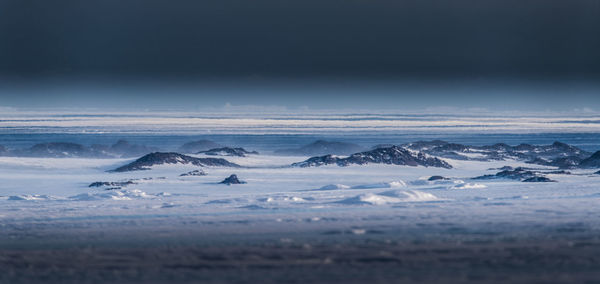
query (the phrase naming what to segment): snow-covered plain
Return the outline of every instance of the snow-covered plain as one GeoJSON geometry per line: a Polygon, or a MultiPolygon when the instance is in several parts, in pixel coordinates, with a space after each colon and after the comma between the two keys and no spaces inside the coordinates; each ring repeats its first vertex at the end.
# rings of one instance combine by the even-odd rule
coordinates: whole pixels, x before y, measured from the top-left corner
{"type": "Polygon", "coordinates": [[[251,155],[247,157],[226,157],[230,161],[240,164],[242,168],[205,167],[206,176],[179,176],[198,167],[187,165],[161,165],[148,170],[118,173],[108,171],[126,163],[132,159],[67,159],[1,157],[0,165],[0,226],[44,222],[67,223],[71,220],[117,220],[129,218],[149,222],[157,218],[189,218],[219,222],[239,221],[248,224],[247,229],[252,230],[259,226],[282,230],[277,224],[284,222],[298,223],[284,230],[302,230],[304,225],[315,229],[314,221],[329,220],[327,226],[368,226],[382,222],[394,226],[413,226],[417,224],[450,222],[474,228],[487,223],[505,224],[507,229],[534,224],[556,224],[582,221],[595,228],[600,224],[600,177],[589,170],[574,170],[571,175],[557,174],[547,176],[558,182],[542,183],[526,183],[509,180],[471,180],[472,177],[493,173],[501,166],[532,166],[516,161],[485,162],[448,160],[455,168],[449,169],[386,165],[369,165],[344,167],[332,166],[309,168],[287,167],[292,163],[306,158],[262,155],[251,155]],[[123,181],[132,180],[134,184],[108,190],[104,187],[87,187],[94,181],[123,181]],[[232,174],[236,174],[247,184],[223,185],[218,182],[232,174]],[[450,179],[429,181],[428,176],[439,175],[450,179]],[[369,218],[381,221],[371,223],[364,221],[369,218]]]}
{"type": "Polygon", "coordinates": [[[516,161],[495,161],[491,162],[447,160],[453,169],[370,164],[344,167],[330,166],[301,168],[288,166],[309,157],[250,155],[246,157],[224,157],[242,168],[204,167],[205,176],[180,176],[198,168],[190,165],[160,165],[148,170],[128,172],[110,172],[134,159],[73,159],[0,157],[0,272],[0,283],[330,283],[483,283],[592,283],[599,278],[600,226],[600,177],[591,170],[574,170],[569,174],[546,174],[553,182],[529,183],[510,180],[472,180],[477,176],[496,173],[503,166],[533,166],[516,161]],[[92,182],[131,182],[121,186],[88,187],[92,182]],[[227,185],[218,183],[233,174],[246,183],[227,185]],[[428,180],[433,175],[448,179],[428,180]]]}

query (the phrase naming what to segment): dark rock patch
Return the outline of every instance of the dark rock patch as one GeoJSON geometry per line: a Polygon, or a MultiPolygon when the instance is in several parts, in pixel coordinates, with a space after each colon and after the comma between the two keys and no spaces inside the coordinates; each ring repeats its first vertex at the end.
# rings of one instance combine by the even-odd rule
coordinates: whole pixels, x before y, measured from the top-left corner
{"type": "Polygon", "coordinates": [[[452,168],[452,166],[446,162],[437,158],[427,156],[420,152],[414,153],[404,148],[396,146],[385,148],[379,148],[374,150],[353,154],[346,158],[342,158],[335,156],[329,155],[317,157],[313,157],[305,161],[292,164],[292,166],[301,167],[310,167],[334,164],[339,166],[362,165],[371,163],[378,164],[406,165],[411,166],[422,166],[431,167],[452,168]]]}
{"type": "Polygon", "coordinates": [[[189,176],[203,176],[207,175],[204,171],[200,170],[194,170],[189,172],[181,174],[180,177],[189,176]]]}
{"type": "Polygon", "coordinates": [[[534,177],[528,178],[522,181],[523,182],[557,182],[554,180],[552,180],[546,177],[541,176],[538,176],[534,177]]]}
{"type": "Polygon", "coordinates": [[[238,167],[240,166],[221,158],[197,158],[173,152],[157,152],[148,154],[126,165],[120,167],[114,170],[116,172],[123,172],[141,170],[147,170],[156,165],[171,164],[190,164],[196,166],[213,166],[234,167],[238,167]]]}
{"type": "Polygon", "coordinates": [[[130,185],[137,184],[137,183],[131,180],[127,180],[129,181],[115,182],[95,182],[91,183],[88,187],[121,187],[130,185]]]}
{"type": "Polygon", "coordinates": [[[247,182],[239,180],[236,174],[233,174],[231,175],[219,183],[229,185],[234,184],[244,184],[247,182]]]}
{"type": "Polygon", "coordinates": [[[435,175],[437,176],[432,176],[428,178],[428,181],[446,180],[448,180],[450,179],[442,176],[439,176],[435,175]]]}
{"type": "Polygon", "coordinates": [[[600,168],[600,151],[597,151],[589,157],[588,157],[584,159],[579,163],[579,167],[582,168],[600,168]]]}
{"type": "Polygon", "coordinates": [[[197,153],[200,154],[210,155],[227,156],[233,156],[244,157],[249,154],[253,154],[255,155],[259,153],[255,151],[248,151],[243,148],[238,148],[222,147],[220,148],[216,148],[205,151],[201,151],[197,153]]]}

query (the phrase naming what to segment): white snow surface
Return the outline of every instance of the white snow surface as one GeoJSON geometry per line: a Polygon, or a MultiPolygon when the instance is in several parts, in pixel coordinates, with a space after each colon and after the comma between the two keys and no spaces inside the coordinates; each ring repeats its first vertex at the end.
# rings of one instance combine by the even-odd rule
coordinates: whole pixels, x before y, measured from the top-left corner
{"type": "Polygon", "coordinates": [[[191,178],[179,177],[179,175],[199,168],[191,165],[167,165],[155,167],[151,170],[117,173],[108,171],[129,161],[120,159],[98,159],[0,158],[0,225],[41,220],[45,222],[67,222],[73,219],[93,220],[104,217],[146,219],[188,216],[213,220],[232,220],[248,222],[280,222],[276,220],[312,220],[309,222],[350,222],[372,218],[400,218],[413,222],[461,222],[465,223],[502,222],[576,222],[600,216],[600,175],[593,175],[594,170],[574,170],[571,175],[550,175],[554,183],[526,183],[509,180],[473,180],[469,178],[497,172],[489,169],[505,166],[532,166],[517,161],[498,161],[488,162],[447,160],[454,168],[450,169],[371,164],[340,167],[334,165],[310,168],[285,167],[293,162],[302,161],[305,157],[287,157],[263,155],[254,155],[250,157],[227,157],[230,161],[241,164],[244,168],[206,167],[202,168],[208,175],[191,178]],[[88,184],[98,181],[120,181],[135,180],[136,184],[108,190],[104,187],[90,188],[88,184]],[[235,174],[247,184],[226,186],[218,183],[231,174],[235,174]],[[427,181],[433,175],[445,176],[450,180],[427,181]]]}

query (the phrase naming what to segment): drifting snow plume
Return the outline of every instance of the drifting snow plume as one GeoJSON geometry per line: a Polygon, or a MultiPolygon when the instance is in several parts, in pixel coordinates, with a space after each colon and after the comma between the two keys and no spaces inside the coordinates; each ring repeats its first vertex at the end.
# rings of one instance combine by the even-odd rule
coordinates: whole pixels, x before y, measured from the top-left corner
{"type": "Polygon", "coordinates": [[[73,196],[69,197],[69,199],[79,201],[89,201],[110,199],[113,200],[128,200],[146,198],[151,198],[168,196],[168,193],[162,192],[156,195],[146,193],[146,192],[136,189],[132,190],[114,190],[106,191],[99,193],[86,193],[73,196]]]}
{"type": "Polygon", "coordinates": [[[24,200],[31,201],[51,200],[58,200],[59,198],[47,195],[41,195],[33,194],[35,195],[26,194],[24,195],[10,196],[7,200],[16,201],[24,200]]]}
{"type": "Polygon", "coordinates": [[[350,186],[342,184],[328,184],[330,185],[326,185],[316,190],[332,190],[345,189],[349,189],[350,187],[350,186]]]}
{"type": "Polygon", "coordinates": [[[453,189],[480,189],[487,188],[487,186],[483,184],[473,183],[460,183],[450,187],[453,189]]]}
{"type": "Polygon", "coordinates": [[[352,189],[363,189],[382,188],[400,188],[405,187],[407,186],[405,182],[400,180],[397,181],[379,183],[371,184],[369,184],[353,186],[352,189]]]}
{"type": "Polygon", "coordinates": [[[362,204],[381,205],[405,202],[420,202],[433,201],[440,200],[435,196],[425,192],[413,190],[401,191],[396,190],[383,192],[377,194],[371,193],[363,194],[359,195],[339,201],[337,203],[354,205],[358,204],[362,204]]]}

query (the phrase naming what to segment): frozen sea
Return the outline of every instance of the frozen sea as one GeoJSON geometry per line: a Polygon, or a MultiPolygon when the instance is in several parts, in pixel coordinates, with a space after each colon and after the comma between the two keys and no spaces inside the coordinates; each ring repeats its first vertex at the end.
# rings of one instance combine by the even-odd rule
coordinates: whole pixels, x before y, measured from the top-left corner
{"type": "Polygon", "coordinates": [[[273,155],[275,149],[296,147],[321,139],[350,142],[366,147],[437,139],[473,145],[504,143],[550,144],[557,140],[592,152],[600,149],[600,133],[595,119],[545,118],[543,123],[531,117],[525,125],[504,116],[502,123],[487,118],[488,127],[513,121],[513,128],[490,131],[463,127],[469,121],[484,121],[473,117],[445,120],[445,129],[414,130],[411,121],[428,124],[440,117],[357,119],[369,122],[359,129],[348,129],[354,121],[346,117],[288,124],[288,119],[277,118],[278,133],[263,132],[272,122],[248,122],[244,119],[230,125],[229,131],[215,131],[209,121],[185,130],[188,119],[168,117],[161,129],[178,130],[168,133],[144,126],[146,119],[135,116],[143,123],[127,122],[115,128],[106,117],[54,116],[52,124],[47,116],[36,115],[7,115],[0,123],[0,144],[10,148],[28,147],[37,143],[55,141],[95,144],[110,144],[120,139],[172,151],[185,142],[202,139],[258,151],[259,155],[225,158],[244,167],[239,168],[205,167],[206,176],[179,176],[198,167],[188,165],[163,165],[144,171],[117,173],[108,171],[136,159],[112,159],[0,157],[0,283],[306,283],[418,282],[423,283],[600,283],[600,176],[593,170],[572,170],[570,175],[552,174],[547,176],[558,182],[526,183],[509,180],[472,180],[477,176],[494,173],[502,166],[533,166],[515,160],[487,162],[447,160],[453,169],[369,164],[364,166],[296,168],[287,167],[309,157],[273,155]],[[89,188],[92,181],[136,181],[119,189],[89,188]],[[235,173],[245,184],[227,186],[218,182],[235,173]],[[449,180],[427,181],[433,175],[445,176],[449,180]],[[248,131],[247,122],[263,130],[248,131]],[[575,123],[579,131],[562,131],[575,123]],[[555,127],[537,129],[538,123],[555,127]]]}

